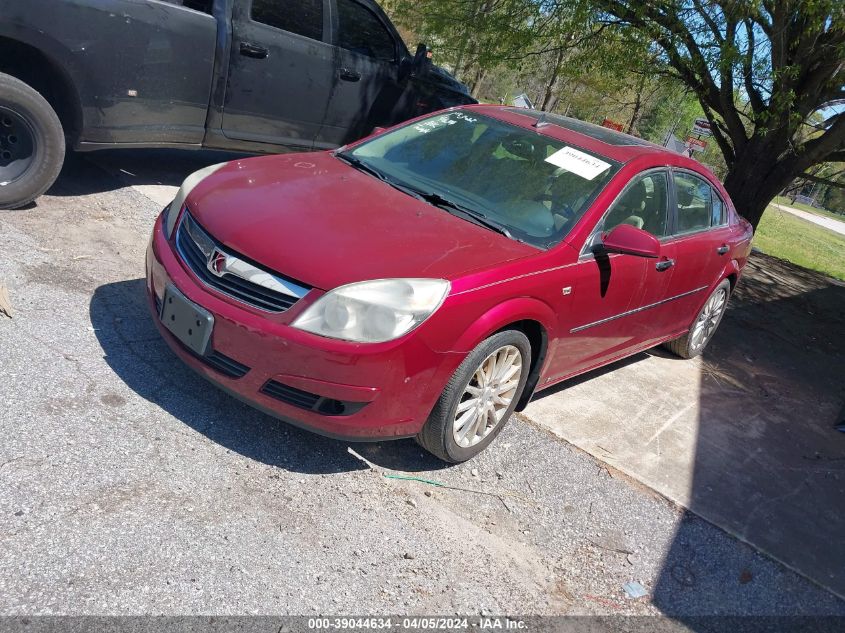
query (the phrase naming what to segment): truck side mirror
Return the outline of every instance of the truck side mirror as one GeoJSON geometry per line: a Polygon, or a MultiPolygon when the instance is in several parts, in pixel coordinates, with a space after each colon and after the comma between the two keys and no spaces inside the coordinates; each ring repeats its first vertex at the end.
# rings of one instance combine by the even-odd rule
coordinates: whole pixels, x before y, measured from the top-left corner
{"type": "Polygon", "coordinates": [[[432,53],[425,43],[420,43],[416,50],[413,61],[413,73],[420,74],[428,70],[428,69],[431,64],[432,53]]]}

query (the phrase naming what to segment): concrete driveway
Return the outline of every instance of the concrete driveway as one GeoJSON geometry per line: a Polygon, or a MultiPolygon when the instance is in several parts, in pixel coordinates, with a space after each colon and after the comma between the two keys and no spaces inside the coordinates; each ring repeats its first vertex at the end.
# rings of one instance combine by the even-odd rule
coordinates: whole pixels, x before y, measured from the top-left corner
{"type": "Polygon", "coordinates": [[[768,256],[754,255],[725,316],[719,334],[702,357],[687,362],[659,349],[585,377],[535,400],[524,413],[528,418],[759,549],[766,552],[839,595],[845,597],[845,434],[834,428],[842,421],[845,399],[845,285],[768,256]]]}
{"type": "MultiPolygon", "coordinates": [[[[827,433],[841,393],[811,372],[841,372],[841,312],[836,303],[807,301],[814,296],[840,296],[842,288],[784,289],[759,269],[724,325],[714,355],[698,365],[646,354],[539,399],[486,452],[469,464],[446,468],[409,441],[352,446],[372,467],[349,452],[349,446],[283,425],[220,393],[177,362],[155,332],[142,298],[143,250],[162,201],[174,188],[186,173],[221,157],[177,152],[111,152],[94,158],[72,157],[56,187],[29,209],[0,213],[0,281],[9,289],[14,318],[0,317],[0,568],[0,614],[260,614],[417,613],[663,614],[694,630],[705,626],[696,616],[719,614],[845,615],[845,603],[817,583],[836,589],[838,580],[808,570],[773,546],[800,529],[815,546],[841,530],[841,437],[827,433]],[[815,312],[820,328],[795,340],[765,301],[815,312]],[[722,498],[727,518],[739,516],[741,502],[758,507],[744,533],[708,510],[722,498]],[[799,574],[698,516],[698,512],[794,567],[799,574]],[[766,488],[750,471],[782,465],[766,488]],[[621,587],[632,580],[642,584],[648,595],[631,600],[621,587]],[[729,403],[731,413],[712,414],[713,403],[729,403]],[[809,484],[797,492],[787,469],[809,484]],[[812,520],[798,513],[816,499],[812,520]],[[725,359],[746,363],[747,377],[725,359]],[[778,449],[780,462],[759,454],[778,449]],[[839,506],[825,506],[837,489],[839,506]],[[733,430],[726,422],[745,415],[733,430]],[[771,491],[785,481],[780,498],[771,491]]],[[[842,555],[842,538],[826,541],[831,559],[842,555]]]]}

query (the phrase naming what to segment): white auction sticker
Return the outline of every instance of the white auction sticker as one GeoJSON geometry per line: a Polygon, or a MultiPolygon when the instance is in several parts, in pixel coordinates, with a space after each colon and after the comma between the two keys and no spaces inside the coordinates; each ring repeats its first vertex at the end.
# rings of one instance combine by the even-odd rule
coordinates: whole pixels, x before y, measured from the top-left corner
{"type": "Polygon", "coordinates": [[[562,149],[554,153],[544,160],[549,163],[573,173],[587,180],[592,180],[597,176],[607,170],[611,165],[608,163],[571,147],[567,146],[562,149]]]}

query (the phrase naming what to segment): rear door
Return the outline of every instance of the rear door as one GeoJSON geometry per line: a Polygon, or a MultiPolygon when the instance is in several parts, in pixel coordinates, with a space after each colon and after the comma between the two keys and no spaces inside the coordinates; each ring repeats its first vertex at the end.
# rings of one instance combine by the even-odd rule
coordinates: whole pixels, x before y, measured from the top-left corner
{"type": "Polygon", "coordinates": [[[334,147],[360,138],[370,133],[375,126],[393,123],[393,113],[408,81],[399,82],[399,59],[408,52],[392,25],[373,2],[358,0],[332,0],[333,12],[332,20],[333,42],[336,46],[337,64],[328,108],[323,125],[316,139],[315,147],[322,148],[334,147]]]}
{"type": "Polygon", "coordinates": [[[222,123],[223,133],[230,138],[248,141],[311,148],[324,118],[335,78],[334,47],[327,41],[330,31],[330,0],[236,0],[233,10],[232,30],[233,34],[222,123]]]}
{"type": "Polygon", "coordinates": [[[715,284],[723,273],[730,256],[731,230],[727,222],[727,208],[719,195],[706,179],[688,170],[674,169],[672,173],[674,186],[674,215],[672,223],[672,236],[667,243],[667,248],[671,248],[674,268],[668,293],[675,307],[667,315],[666,328],[674,332],[687,328],[705,299],[707,290],[715,284]]]}

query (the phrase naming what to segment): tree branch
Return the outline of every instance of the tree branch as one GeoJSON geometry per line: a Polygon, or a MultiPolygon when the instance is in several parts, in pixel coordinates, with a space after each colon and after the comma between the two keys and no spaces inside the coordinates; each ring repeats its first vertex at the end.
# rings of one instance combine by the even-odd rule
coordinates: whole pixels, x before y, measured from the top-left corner
{"type": "Polygon", "coordinates": [[[754,84],[753,69],[755,50],[755,40],[753,24],[750,19],[745,19],[743,23],[745,27],[748,48],[744,57],[742,70],[745,88],[748,95],[750,104],[756,116],[765,111],[766,107],[759,90],[754,84]]]}
{"type": "Polygon", "coordinates": [[[799,176],[799,178],[816,183],[825,185],[837,188],[845,189],[845,181],[838,181],[827,178],[821,177],[812,174],[804,173],[799,176]]]}

